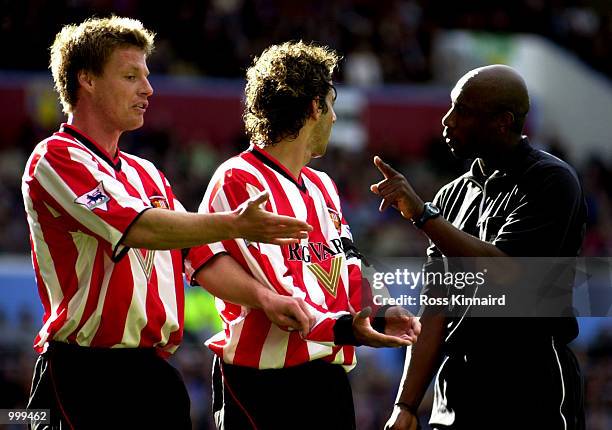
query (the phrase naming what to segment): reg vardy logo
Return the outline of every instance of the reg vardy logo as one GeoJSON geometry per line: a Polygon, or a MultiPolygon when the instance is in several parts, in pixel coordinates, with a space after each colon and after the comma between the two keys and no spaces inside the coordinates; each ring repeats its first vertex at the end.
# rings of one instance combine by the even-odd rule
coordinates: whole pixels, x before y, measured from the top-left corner
{"type": "Polygon", "coordinates": [[[309,270],[318,281],[320,286],[324,288],[328,293],[335,297],[337,296],[337,292],[343,266],[343,262],[344,250],[340,239],[331,239],[330,246],[321,242],[310,242],[306,245],[300,244],[289,245],[289,261],[300,261],[304,262],[309,270]]]}

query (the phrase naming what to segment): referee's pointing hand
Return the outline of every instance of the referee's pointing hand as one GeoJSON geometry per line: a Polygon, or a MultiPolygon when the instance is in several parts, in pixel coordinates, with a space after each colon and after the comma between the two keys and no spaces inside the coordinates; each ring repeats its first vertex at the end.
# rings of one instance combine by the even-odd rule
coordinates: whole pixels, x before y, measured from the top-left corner
{"type": "Polygon", "coordinates": [[[371,185],[370,189],[375,194],[379,195],[382,199],[379,209],[381,212],[391,206],[399,210],[404,218],[411,219],[423,212],[424,203],[414,190],[405,177],[386,163],[380,157],[375,156],[373,160],[374,164],[383,175],[385,179],[375,184],[371,185]]]}

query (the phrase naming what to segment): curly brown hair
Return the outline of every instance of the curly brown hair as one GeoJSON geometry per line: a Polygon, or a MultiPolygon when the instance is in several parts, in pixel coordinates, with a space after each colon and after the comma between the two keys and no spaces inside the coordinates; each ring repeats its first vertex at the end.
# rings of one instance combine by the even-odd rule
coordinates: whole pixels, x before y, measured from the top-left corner
{"type": "Polygon", "coordinates": [[[329,91],[333,87],[331,83],[332,75],[342,57],[329,47],[299,41],[270,46],[259,57],[255,57],[246,74],[247,80],[245,91],[245,108],[243,116],[246,131],[252,141],[262,146],[273,145],[286,138],[295,139],[311,113],[311,102],[316,98],[323,113],[327,112],[326,97],[329,91]]]}
{"type": "Polygon", "coordinates": [[[70,113],[77,102],[78,96],[78,72],[85,70],[90,71],[98,76],[102,74],[105,64],[116,47],[132,46],[141,49],[147,56],[154,50],[154,33],[146,29],[140,21],[128,18],[112,16],[108,18],[90,18],[78,25],[72,24],[64,26],[57,35],[50,49],[51,53],[49,67],[52,72],[54,83],[65,113],[70,113]]]}

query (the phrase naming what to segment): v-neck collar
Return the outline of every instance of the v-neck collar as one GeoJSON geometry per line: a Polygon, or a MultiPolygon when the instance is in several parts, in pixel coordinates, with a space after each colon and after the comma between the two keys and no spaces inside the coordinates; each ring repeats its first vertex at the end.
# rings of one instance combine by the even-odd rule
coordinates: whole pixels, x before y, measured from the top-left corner
{"type": "Polygon", "coordinates": [[[118,148],[112,160],[105,150],[104,150],[90,138],[88,136],[71,125],[65,123],[60,126],[59,132],[68,134],[79,141],[82,144],[113,167],[115,171],[121,171],[121,161],[119,157],[119,152],[118,148]]]}
{"type": "Polygon", "coordinates": [[[284,166],[277,160],[267,152],[261,149],[252,143],[251,146],[247,151],[254,155],[253,156],[266,165],[277,172],[296,185],[301,192],[306,192],[306,188],[300,171],[300,177],[297,178],[284,166]]]}

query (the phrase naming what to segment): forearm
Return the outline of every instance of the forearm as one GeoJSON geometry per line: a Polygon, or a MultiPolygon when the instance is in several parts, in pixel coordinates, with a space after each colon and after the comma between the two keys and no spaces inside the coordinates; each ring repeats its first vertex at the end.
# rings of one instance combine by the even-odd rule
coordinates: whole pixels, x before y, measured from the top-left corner
{"type": "Polygon", "coordinates": [[[412,346],[411,355],[409,349],[407,352],[406,361],[402,380],[396,401],[404,403],[410,406],[413,410],[417,409],[427,389],[439,362],[443,340],[445,317],[442,312],[435,313],[426,311],[421,318],[422,329],[417,342],[412,346]]]}
{"type": "Polygon", "coordinates": [[[213,214],[202,214],[178,212],[154,208],[145,211],[132,225],[123,241],[124,245],[134,248],[155,249],[179,249],[207,243],[211,243],[236,237],[234,222],[235,214],[229,212],[213,214]]]}
{"type": "Polygon", "coordinates": [[[225,254],[221,254],[214,257],[209,261],[193,276],[197,283],[203,287],[214,296],[226,301],[239,305],[260,309],[262,308],[262,303],[269,295],[277,293],[269,289],[259,282],[244,270],[230,255],[225,254]]]}
{"type": "Polygon", "coordinates": [[[493,244],[483,241],[473,236],[458,229],[441,216],[430,220],[425,223],[422,229],[424,233],[428,236],[440,251],[447,257],[503,257],[508,256],[493,244]]]}

